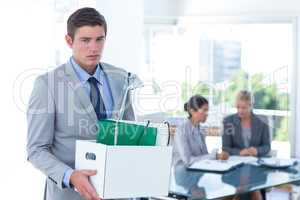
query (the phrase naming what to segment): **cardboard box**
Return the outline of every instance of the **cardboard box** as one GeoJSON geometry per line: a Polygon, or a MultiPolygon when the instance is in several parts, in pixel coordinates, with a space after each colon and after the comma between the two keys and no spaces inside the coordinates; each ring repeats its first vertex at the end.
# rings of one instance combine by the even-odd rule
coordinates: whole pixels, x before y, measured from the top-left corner
{"type": "Polygon", "coordinates": [[[97,170],[97,174],[90,179],[99,196],[104,199],[127,198],[159,196],[168,196],[172,157],[172,147],[168,146],[117,146],[100,144],[95,141],[77,140],[76,143],[76,156],[75,169],[86,169],[97,170]]]}

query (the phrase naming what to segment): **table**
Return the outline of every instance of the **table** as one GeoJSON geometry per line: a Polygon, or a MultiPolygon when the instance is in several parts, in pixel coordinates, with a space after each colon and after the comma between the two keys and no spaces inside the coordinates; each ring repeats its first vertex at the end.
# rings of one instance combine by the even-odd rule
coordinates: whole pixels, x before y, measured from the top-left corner
{"type": "Polygon", "coordinates": [[[238,194],[245,195],[245,194],[253,191],[265,189],[284,184],[299,182],[300,180],[300,163],[294,166],[286,169],[273,169],[262,166],[250,164],[246,164],[225,173],[217,173],[189,170],[182,166],[173,167],[171,171],[170,191],[169,192],[170,196],[179,196],[188,199],[195,199],[199,200],[206,199],[218,199],[238,194]]]}

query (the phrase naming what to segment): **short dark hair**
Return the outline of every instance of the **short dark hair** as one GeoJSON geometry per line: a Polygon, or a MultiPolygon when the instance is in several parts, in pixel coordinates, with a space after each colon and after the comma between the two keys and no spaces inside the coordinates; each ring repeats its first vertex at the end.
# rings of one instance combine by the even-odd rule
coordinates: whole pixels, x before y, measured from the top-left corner
{"type": "Polygon", "coordinates": [[[192,109],[196,111],[200,108],[205,105],[208,105],[208,100],[204,97],[200,95],[196,95],[192,96],[189,100],[189,101],[184,104],[184,111],[185,111],[189,114],[189,118],[191,118],[190,108],[191,109],[192,109]]]}
{"type": "Polygon", "coordinates": [[[107,33],[107,24],[105,19],[104,16],[99,13],[95,8],[85,7],[77,10],[69,16],[68,20],[67,21],[67,33],[73,40],[76,30],[79,28],[83,26],[94,26],[98,25],[103,27],[105,32],[105,36],[107,33]]]}

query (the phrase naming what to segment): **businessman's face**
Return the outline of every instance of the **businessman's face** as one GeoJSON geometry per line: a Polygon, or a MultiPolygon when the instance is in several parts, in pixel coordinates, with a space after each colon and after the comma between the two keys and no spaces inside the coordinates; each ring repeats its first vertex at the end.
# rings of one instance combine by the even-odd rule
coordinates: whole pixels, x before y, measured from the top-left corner
{"type": "Polygon", "coordinates": [[[74,35],[74,38],[72,38],[68,35],[66,35],[66,39],[68,46],[72,49],[73,53],[73,56],[76,62],[88,72],[88,73],[93,74],[96,68],[96,67],[100,60],[104,46],[105,40],[105,32],[103,27],[98,25],[94,26],[83,26],[77,29],[74,35]]]}

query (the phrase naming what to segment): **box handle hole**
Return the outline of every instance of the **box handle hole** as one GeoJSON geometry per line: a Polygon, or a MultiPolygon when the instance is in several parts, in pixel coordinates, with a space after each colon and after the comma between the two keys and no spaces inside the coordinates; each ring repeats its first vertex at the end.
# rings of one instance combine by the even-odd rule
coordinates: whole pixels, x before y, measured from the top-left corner
{"type": "Polygon", "coordinates": [[[85,154],[85,158],[88,160],[96,160],[96,155],[93,153],[88,152],[85,154]]]}

